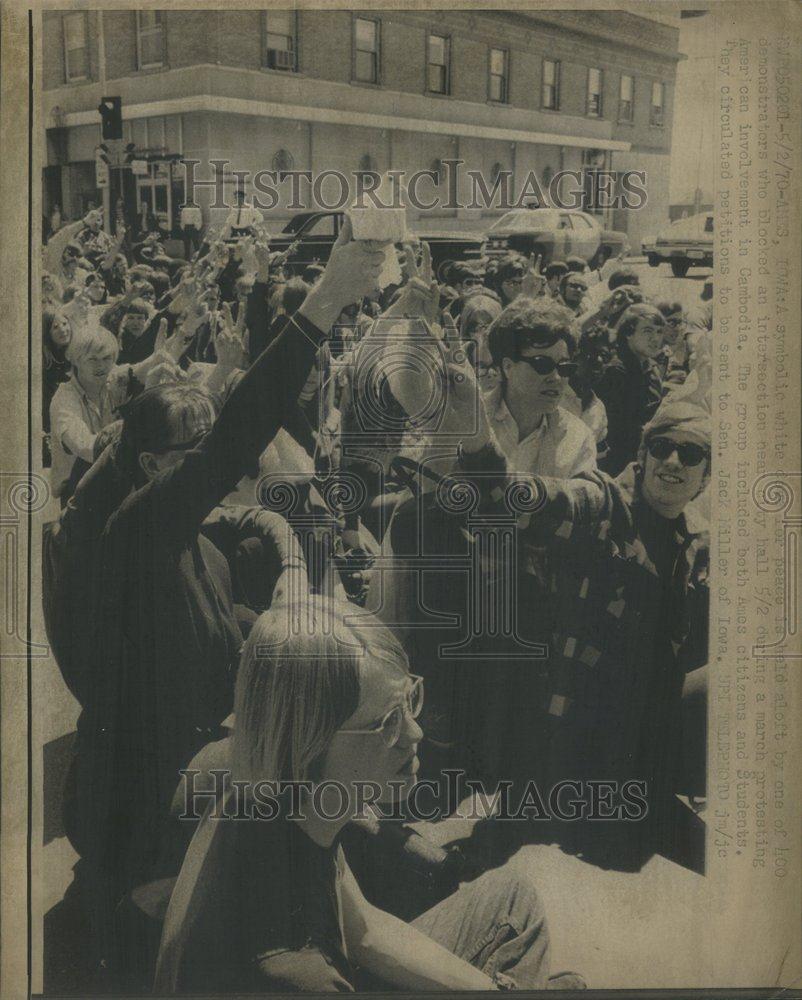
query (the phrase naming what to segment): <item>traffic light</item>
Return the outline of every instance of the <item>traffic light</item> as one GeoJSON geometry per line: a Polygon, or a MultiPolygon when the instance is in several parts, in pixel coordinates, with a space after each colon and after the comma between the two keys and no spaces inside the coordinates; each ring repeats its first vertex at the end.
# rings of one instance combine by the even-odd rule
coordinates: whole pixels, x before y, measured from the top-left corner
{"type": "Polygon", "coordinates": [[[102,97],[98,108],[102,121],[102,140],[118,140],[123,138],[121,100],[120,96],[102,97]]]}

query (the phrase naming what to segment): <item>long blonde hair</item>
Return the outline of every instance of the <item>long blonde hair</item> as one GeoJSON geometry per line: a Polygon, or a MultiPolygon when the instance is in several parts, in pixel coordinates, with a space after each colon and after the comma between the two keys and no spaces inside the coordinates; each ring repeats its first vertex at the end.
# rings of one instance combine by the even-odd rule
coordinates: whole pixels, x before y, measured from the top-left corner
{"type": "Polygon", "coordinates": [[[299,602],[281,600],[261,615],[253,627],[242,653],[235,691],[235,725],[232,750],[234,778],[254,784],[260,781],[314,780],[334,734],[357,709],[360,693],[359,665],[366,657],[408,666],[405,652],[396,638],[384,625],[352,604],[328,597],[308,596],[299,602]]]}

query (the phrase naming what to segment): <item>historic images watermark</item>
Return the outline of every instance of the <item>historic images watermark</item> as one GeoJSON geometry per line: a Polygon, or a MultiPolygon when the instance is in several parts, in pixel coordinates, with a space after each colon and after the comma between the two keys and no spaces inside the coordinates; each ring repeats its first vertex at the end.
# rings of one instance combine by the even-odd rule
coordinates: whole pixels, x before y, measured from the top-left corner
{"type": "Polygon", "coordinates": [[[517,183],[512,170],[501,170],[489,181],[480,170],[467,168],[463,159],[443,159],[440,170],[424,169],[411,172],[402,170],[345,172],[333,169],[322,170],[252,171],[233,169],[227,159],[209,159],[213,177],[199,177],[197,168],[207,166],[200,160],[184,159],[185,187],[188,202],[195,202],[199,189],[214,190],[211,209],[229,209],[236,206],[235,193],[250,189],[252,206],[266,212],[285,201],[288,210],[304,210],[311,199],[322,210],[335,211],[351,207],[386,210],[410,207],[420,211],[468,209],[480,210],[493,209],[507,210],[529,207],[549,207],[567,210],[594,209],[641,210],[648,202],[646,170],[558,170],[545,183],[533,170],[517,183]]]}
{"type": "Polygon", "coordinates": [[[192,769],[182,770],[180,821],[198,821],[210,806],[212,819],[272,821],[279,818],[299,820],[311,814],[328,821],[363,819],[371,816],[397,820],[431,822],[449,818],[476,820],[492,815],[498,821],[548,822],[609,821],[641,822],[648,816],[648,790],[646,781],[633,779],[623,782],[598,779],[562,779],[545,789],[532,778],[524,783],[501,780],[490,794],[481,781],[468,778],[462,769],[445,769],[437,780],[430,778],[416,780],[411,777],[390,780],[384,785],[367,779],[345,783],[331,779],[322,780],[250,781],[236,779],[228,768],[217,768],[204,772],[192,769]]]}

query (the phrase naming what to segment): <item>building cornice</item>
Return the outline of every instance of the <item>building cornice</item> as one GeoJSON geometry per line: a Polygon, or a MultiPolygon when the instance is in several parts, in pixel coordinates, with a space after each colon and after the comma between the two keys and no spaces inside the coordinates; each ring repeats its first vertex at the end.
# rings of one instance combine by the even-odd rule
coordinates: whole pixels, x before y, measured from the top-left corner
{"type": "MultiPolygon", "coordinates": [[[[615,151],[629,151],[632,143],[611,139],[611,124],[595,120],[588,123],[588,131],[580,135],[575,127],[582,119],[561,120],[566,132],[549,131],[541,127],[527,128],[520,120],[528,114],[519,108],[507,108],[517,121],[506,124],[483,124],[474,120],[456,121],[458,108],[468,118],[476,110],[466,102],[450,102],[450,120],[398,112],[403,103],[413,100],[409,95],[382,90],[381,95],[393,113],[386,110],[364,111],[355,107],[336,107],[295,100],[268,100],[238,97],[230,93],[215,93],[214,90],[234,90],[235,76],[265,82],[265,74],[256,71],[203,64],[192,67],[165,71],[159,75],[159,93],[169,92],[169,83],[179,87],[189,75],[193,88],[201,86],[205,92],[180,94],[168,97],[145,99],[134,92],[140,77],[129,77],[105,83],[106,90],[123,90],[124,120],[193,113],[217,113],[398,131],[615,151]],[[226,86],[212,86],[216,74],[223,74],[219,82],[226,86]]],[[[100,123],[96,106],[100,99],[100,84],[94,83],[69,90],[70,103],[81,105],[80,109],[60,108],[59,124],[65,128],[100,123]]],[[[60,102],[66,104],[63,90],[45,91],[44,117],[47,127],[53,127],[52,111],[60,102]]],[[[341,88],[345,96],[353,94],[348,86],[329,85],[329,94],[341,88]]],[[[319,98],[320,90],[316,81],[291,81],[300,84],[312,83],[319,98]]],[[[146,86],[151,90],[153,77],[148,77],[146,86]]],[[[420,104],[420,114],[428,110],[420,104]]],[[[497,121],[499,108],[493,113],[497,121]]]]}

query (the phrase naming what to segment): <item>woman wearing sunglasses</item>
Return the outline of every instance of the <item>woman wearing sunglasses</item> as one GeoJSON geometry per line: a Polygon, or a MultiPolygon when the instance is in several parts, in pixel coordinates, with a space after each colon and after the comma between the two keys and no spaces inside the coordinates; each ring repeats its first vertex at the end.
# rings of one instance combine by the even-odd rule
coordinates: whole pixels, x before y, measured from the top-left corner
{"type": "Polygon", "coordinates": [[[577,366],[573,360],[575,345],[571,316],[565,308],[546,298],[533,300],[521,298],[504,310],[491,326],[487,338],[487,346],[501,381],[485,397],[487,412],[497,441],[508,461],[510,469],[520,473],[569,478],[596,469],[596,444],[592,433],[585,423],[562,406],[569,381],[576,373],[577,366]]]}
{"type": "Polygon", "coordinates": [[[155,984],[156,992],[349,992],[359,988],[422,990],[481,990],[547,987],[548,932],[536,891],[509,868],[485,874],[409,924],[367,902],[348,865],[340,842],[342,830],[358,810],[358,783],[370,784],[380,802],[404,801],[414,785],[422,730],[416,720],[423,705],[423,681],[409,672],[406,654],[396,638],[369,615],[355,619],[354,606],[314,597],[302,603],[279,597],[255,624],[243,651],[235,693],[235,725],[231,750],[231,777],[242,784],[238,810],[234,810],[232,795],[206,812],[191,842],[171,898],[163,930],[155,984]],[[296,796],[274,790],[277,782],[298,782],[296,796]],[[269,797],[271,808],[255,809],[269,797]]]}

